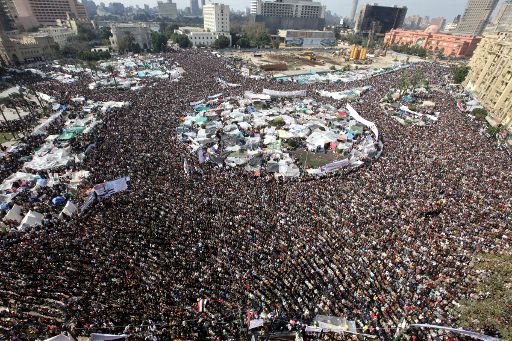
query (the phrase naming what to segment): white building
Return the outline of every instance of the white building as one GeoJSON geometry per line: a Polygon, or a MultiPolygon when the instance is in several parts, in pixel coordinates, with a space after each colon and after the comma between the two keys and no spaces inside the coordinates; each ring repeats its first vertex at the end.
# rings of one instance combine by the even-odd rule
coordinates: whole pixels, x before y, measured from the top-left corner
{"type": "Polygon", "coordinates": [[[255,15],[268,16],[298,18],[325,18],[325,12],[326,8],[319,2],[308,0],[253,0],[251,3],[251,14],[255,15]]]}
{"type": "Polygon", "coordinates": [[[119,42],[127,36],[131,35],[134,39],[134,42],[139,45],[140,49],[152,49],[151,29],[149,25],[142,23],[115,23],[111,25],[111,29],[112,37],[110,38],[111,44],[114,50],[119,50],[119,42]]]}
{"type": "Polygon", "coordinates": [[[230,33],[230,10],[228,5],[221,4],[217,3],[205,4],[203,8],[203,13],[204,27],[205,31],[215,32],[219,32],[230,33]]]}
{"type": "Polygon", "coordinates": [[[158,17],[165,18],[176,19],[178,15],[177,8],[177,4],[172,2],[172,0],[168,0],[167,2],[158,1],[157,5],[157,9],[158,17]]]}
{"type": "Polygon", "coordinates": [[[225,36],[230,39],[230,45],[231,43],[231,37],[229,32],[216,32],[206,31],[198,27],[180,27],[177,33],[187,35],[194,47],[208,47],[212,45],[215,40],[221,36],[225,36]]]}
{"type": "Polygon", "coordinates": [[[72,37],[77,35],[74,31],[66,27],[56,27],[50,26],[48,27],[43,27],[39,29],[39,32],[42,33],[46,34],[51,37],[52,37],[55,42],[59,47],[60,48],[64,47],[68,42],[68,38],[72,37]]]}

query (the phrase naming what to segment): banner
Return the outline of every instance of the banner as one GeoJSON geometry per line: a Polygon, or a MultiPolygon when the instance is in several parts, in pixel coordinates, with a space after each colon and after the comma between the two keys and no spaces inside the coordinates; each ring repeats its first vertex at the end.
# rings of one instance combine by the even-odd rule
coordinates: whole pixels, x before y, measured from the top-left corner
{"type": "Polygon", "coordinates": [[[98,197],[108,197],[116,193],[126,191],[128,188],[128,182],[130,181],[130,177],[124,177],[118,179],[100,184],[94,186],[94,191],[98,197]]]}
{"type": "Polygon", "coordinates": [[[264,323],[264,320],[262,319],[254,319],[250,321],[249,326],[249,330],[257,328],[262,327],[264,323]]]}
{"type": "Polygon", "coordinates": [[[378,130],[375,124],[374,123],[367,120],[360,116],[350,104],[347,104],[346,107],[349,112],[350,116],[354,118],[357,121],[366,126],[374,133],[376,141],[377,140],[379,135],[378,130]]]}
{"type": "Polygon", "coordinates": [[[423,328],[429,328],[434,329],[445,330],[451,332],[456,333],[474,338],[479,340],[488,341],[498,341],[501,339],[470,331],[454,328],[435,325],[425,324],[411,324],[410,327],[423,328]]]}
{"type": "Polygon", "coordinates": [[[307,94],[306,90],[292,91],[278,91],[266,89],[263,89],[263,94],[269,95],[273,97],[305,97],[307,94]]]}
{"type": "Polygon", "coordinates": [[[251,92],[247,91],[244,93],[244,97],[247,99],[255,101],[255,100],[266,101],[270,100],[271,99],[270,95],[262,94],[258,94],[251,92]]]}
{"type": "Polygon", "coordinates": [[[345,159],[345,160],[336,161],[321,167],[320,168],[320,173],[327,173],[347,166],[350,165],[350,161],[349,159],[345,159]]]}
{"type": "Polygon", "coordinates": [[[96,198],[94,190],[93,192],[92,190],[83,204],[80,211],[80,214],[82,214],[94,203],[96,198]]]}
{"type": "Polygon", "coordinates": [[[123,334],[119,335],[107,334],[102,334],[92,333],[89,338],[89,341],[99,341],[116,340],[126,338],[130,335],[123,334]]]}

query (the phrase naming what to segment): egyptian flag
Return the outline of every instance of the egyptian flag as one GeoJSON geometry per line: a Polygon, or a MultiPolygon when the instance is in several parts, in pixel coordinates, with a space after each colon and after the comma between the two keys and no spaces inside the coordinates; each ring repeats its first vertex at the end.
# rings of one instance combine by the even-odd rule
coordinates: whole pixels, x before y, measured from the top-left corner
{"type": "Polygon", "coordinates": [[[197,311],[201,313],[204,312],[205,312],[207,301],[207,299],[198,299],[197,311]]]}

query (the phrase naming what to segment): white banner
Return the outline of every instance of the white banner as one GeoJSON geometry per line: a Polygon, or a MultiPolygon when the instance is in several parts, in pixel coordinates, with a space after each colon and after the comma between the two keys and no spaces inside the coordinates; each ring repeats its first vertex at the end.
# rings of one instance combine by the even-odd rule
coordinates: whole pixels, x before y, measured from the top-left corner
{"type": "Polygon", "coordinates": [[[345,160],[336,161],[321,167],[320,168],[320,173],[327,173],[350,165],[350,161],[349,159],[345,159],[345,160]]]}
{"type": "Polygon", "coordinates": [[[118,179],[100,184],[94,186],[94,190],[99,197],[108,197],[116,193],[128,190],[128,182],[130,181],[130,177],[124,177],[118,179]]]}
{"type": "Polygon", "coordinates": [[[445,330],[450,332],[457,333],[463,335],[469,336],[473,338],[485,341],[498,341],[501,339],[470,331],[459,329],[435,325],[425,324],[411,324],[410,327],[423,328],[429,328],[434,329],[445,330]]]}
{"type": "Polygon", "coordinates": [[[306,90],[292,91],[278,91],[266,89],[263,89],[263,94],[269,95],[273,97],[305,97],[307,94],[306,90]]]}
{"type": "Polygon", "coordinates": [[[252,100],[259,100],[266,101],[271,99],[270,95],[262,94],[258,94],[251,92],[247,91],[244,93],[244,97],[247,99],[252,100]]]}
{"type": "Polygon", "coordinates": [[[349,112],[350,116],[354,118],[357,121],[366,126],[374,133],[376,141],[377,140],[378,140],[379,133],[377,128],[375,124],[372,122],[367,120],[360,116],[350,104],[347,104],[346,107],[349,112]]]}
{"type": "Polygon", "coordinates": [[[255,320],[251,320],[249,326],[249,330],[263,326],[264,322],[264,320],[262,319],[253,319],[255,320]]]}
{"type": "Polygon", "coordinates": [[[97,341],[116,340],[126,338],[130,335],[124,334],[119,335],[107,334],[102,334],[92,333],[89,338],[89,341],[97,341]]]}

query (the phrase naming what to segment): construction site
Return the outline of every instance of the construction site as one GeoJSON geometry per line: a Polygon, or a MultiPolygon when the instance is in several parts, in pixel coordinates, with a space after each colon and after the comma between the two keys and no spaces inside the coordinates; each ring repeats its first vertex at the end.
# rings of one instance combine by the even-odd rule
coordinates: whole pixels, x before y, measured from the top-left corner
{"type": "Polygon", "coordinates": [[[392,51],[378,50],[371,54],[364,47],[353,45],[351,46],[340,46],[335,49],[282,49],[262,50],[257,52],[237,51],[229,51],[222,53],[227,57],[238,59],[250,67],[254,74],[262,71],[268,74],[289,76],[310,73],[314,73],[336,71],[345,71],[379,67],[384,68],[389,67],[399,62],[408,62],[420,61],[421,59],[417,57],[403,55],[392,51]]]}

